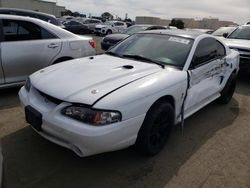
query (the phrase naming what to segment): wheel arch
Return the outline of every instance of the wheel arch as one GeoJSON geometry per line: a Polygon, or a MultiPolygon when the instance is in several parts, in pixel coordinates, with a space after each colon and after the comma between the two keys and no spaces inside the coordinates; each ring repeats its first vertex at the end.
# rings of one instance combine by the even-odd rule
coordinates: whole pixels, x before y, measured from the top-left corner
{"type": "Polygon", "coordinates": [[[155,106],[163,102],[167,102],[171,104],[174,109],[175,112],[175,100],[173,96],[171,95],[166,95],[164,96],[163,96],[158,99],[152,104],[147,112],[147,114],[150,110],[151,109],[155,106]]]}
{"type": "Polygon", "coordinates": [[[55,60],[52,64],[56,64],[61,62],[74,59],[75,58],[73,58],[69,56],[63,56],[65,57],[61,57],[55,60]]]}
{"type": "Polygon", "coordinates": [[[112,33],[114,32],[110,29],[107,29],[106,33],[108,33],[110,31],[112,33]]]}

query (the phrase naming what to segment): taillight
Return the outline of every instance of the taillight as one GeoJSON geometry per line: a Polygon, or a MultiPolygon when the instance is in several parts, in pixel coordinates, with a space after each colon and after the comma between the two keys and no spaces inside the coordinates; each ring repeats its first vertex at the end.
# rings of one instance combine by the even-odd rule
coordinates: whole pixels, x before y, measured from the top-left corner
{"type": "Polygon", "coordinates": [[[90,42],[89,43],[92,48],[95,48],[95,43],[93,39],[92,39],[88,41],[90,42]]]}

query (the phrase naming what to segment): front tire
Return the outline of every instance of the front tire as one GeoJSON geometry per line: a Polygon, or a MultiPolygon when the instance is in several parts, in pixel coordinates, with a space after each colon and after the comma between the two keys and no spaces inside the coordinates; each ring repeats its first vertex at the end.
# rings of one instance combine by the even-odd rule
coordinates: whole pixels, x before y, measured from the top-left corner
{"type": "Polygon", "coordinates": [[[229,103],[234,93],[236,86],[237,78],[237,74],[233,73],[232,73],[229,78],[225,86],[221,92],[221,96],[219,97],[217,101],[221,104],[225,104],[229,103]]]}
{"type": "Polygon", "coordinates": [[[109,29],[106,33],[106,35],[108,35],[112,34],[112,31],[110,30],[109,29]]]}
{"type": "Polygon", "coordinates": [[[138,136],[135,145],[136,149],[141,152],[145,154],[153,156],[160,152],[163,148],[170,134],[172,128],[174,124],[175,114],[174,109],[172,105],[166,102],[158,102],[150,109],[146,116],[142,126],[138,134],[138,136]]]}

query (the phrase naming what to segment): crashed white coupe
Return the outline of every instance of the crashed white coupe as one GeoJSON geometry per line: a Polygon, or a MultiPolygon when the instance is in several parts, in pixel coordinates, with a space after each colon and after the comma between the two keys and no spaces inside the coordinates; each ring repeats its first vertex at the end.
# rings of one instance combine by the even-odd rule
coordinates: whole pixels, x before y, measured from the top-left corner
{"type": "Polygon", "coordinates": [[[210,35],[195,32],[179,31],[157,30],[134,34],[108,51],[107,54],[74,60],[48,67],[31,75],[19,93],[22,104],[25,109],[26,120],[40,135],[53,142],[70,149],[80,156],[86,156],[120,149],[135,145],[138,150],[150,155],[154,155],[161,151],[166,142],[172,127],[216,99],[222,103],[228,103],[232,97],[236,86],[236,78],[239,67],[239,52],[230,49],[217,39],[210,35]]]}

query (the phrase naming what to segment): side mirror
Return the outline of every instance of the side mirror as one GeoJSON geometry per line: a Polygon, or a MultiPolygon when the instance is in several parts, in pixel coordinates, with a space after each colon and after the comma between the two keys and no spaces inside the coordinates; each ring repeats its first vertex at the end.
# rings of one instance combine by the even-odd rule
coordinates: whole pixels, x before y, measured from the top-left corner
{"type": "Polygon", "coordinates": [[[228,33],[223,33],[223,37],[226,38],[228,37],[228,33]]]}

